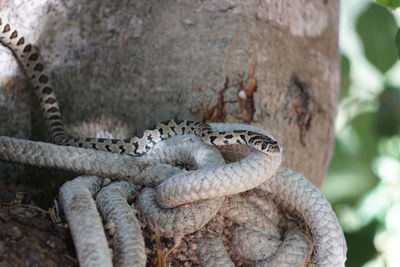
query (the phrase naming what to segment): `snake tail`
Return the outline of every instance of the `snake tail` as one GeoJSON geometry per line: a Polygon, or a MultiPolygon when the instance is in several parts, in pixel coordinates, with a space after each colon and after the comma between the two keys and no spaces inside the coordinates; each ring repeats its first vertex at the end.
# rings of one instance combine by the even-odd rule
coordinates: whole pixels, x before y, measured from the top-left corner
{"type": "Polygon", "coordinates": [[[60,111],[53,87],[50,82],[49,74],[47,72],[45,66],[42,62],[37,48],[33,45],[26,42],[24,37],[20,37],[18,31],[13,29],[0,18],[0,42],[11,50],[17,58],[22,66],[26,74],[29,78],[35,92],[38,97],[48,133],[53,142],[57,143],[61,143],[61,141],[67,139],[67,136],[63,124],[60,111]]]}

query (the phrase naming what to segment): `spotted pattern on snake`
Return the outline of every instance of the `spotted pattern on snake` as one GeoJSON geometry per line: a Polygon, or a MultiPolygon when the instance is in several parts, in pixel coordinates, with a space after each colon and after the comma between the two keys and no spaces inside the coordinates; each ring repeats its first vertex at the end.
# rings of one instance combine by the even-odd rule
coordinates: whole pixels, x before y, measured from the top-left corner
{"type": "Polygon", "coordinates": [[[38,49],[33,45],[25,42],[24,37],[20,37],[18,32],[12,29],[9,24],[3,23],[0,17],[0,42],[11,50],[19,61],[30,80],[33,87],[39,99],[49,136],[57,144],[68,145],[136,156],[143,155],[156,144],[161,141],[176,135],[189,134],[193,134],[202,137],[203,141],[216,146],[241,144],[248,145],[266,154],[280,153],[281,149],[278,143],[271,137],[250,131],[242,130],[219,132],[213,131],[211,127],[205,123],[185,120],[185,121],[172,120],[156,124],[154,128],[144,132],[142,137],[135,137],[127,139],[78,138],[68,136],[64,128],[58,103],[45,66],[41,61],[38,49]]]}

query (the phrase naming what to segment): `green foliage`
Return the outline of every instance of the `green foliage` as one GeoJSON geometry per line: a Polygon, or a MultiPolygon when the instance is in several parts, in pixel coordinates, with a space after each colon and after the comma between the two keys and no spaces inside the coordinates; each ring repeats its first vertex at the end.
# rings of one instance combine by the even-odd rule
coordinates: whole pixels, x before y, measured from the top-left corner
{"type": "Polygon", "coordinates": [[[368,8],[362,13],[357,22],[357,31],[362,41],[366,57],[373,65],[383,73],[384,73],[397,61],[397,53],[395,45],[395,38],[397,27],[394,17],[389,11],[384,8],[374,4],[370,4],[368,8]]]}
{"type": "Polygon", "coordinates": [[[379,95],[379,108],[377,114],[375,125],[375,130],[378,135],[382,137],[387,136],[389,137],[399,133],[400,127],[400,89],[392,87],[388,87],[379,95]]]}
{"type": "Polygon", "coordinates": [[[351,250],[348,251],[348,259],[345,266],[362,266],[362,264],[372,259],[377,252],[373,245],[374,235],[376,231],[378,226],[378,222],[374,221],[357,231],[350,233],[346,235],[347,242],[354,245],[351,250]]]}
{"type": "Polygon", "coordinates": [[[372,129],[376,118],[376,113],[372,112],[367,112],[361,114],[353,119],[350,124],[337,135],[334,155],[330,165],[329,172],[330,176],[334,177],[334,181],[328,179],[325,184],[326,187],[325,192],[334,204],[344,202],[348,204],[352,204],[356,203],[360,196],[369,192],[377,182],[377,178],[370,167],[373,160],[377,153],[377,137],[372,129]]]}
{"type": "MultiPolygon", "coordinates": [[[[324,186],[324,192],[332,203],[345,232],[348,249],[346,267],[398,267],[400,260],[398,249],[400,245],[400,101],[400,83],[396,72],[400,65],[400,30],[390,10],[375,4],[353,0],[346,0],[341,2],[346,7],[358,8],[358,12],[342,13],[348,16],[345,20],[348,31],[341,31],[341,39],[351,38],[354,34],[358,34],[357,44],[343,41],[342,48],[346,53],[341,55],[341,85],[335,151],[324,186]],[[363,51],[358,51],[361,43],[365,58],[359,59],[363,51]],[[371,63],[378,71],[371,69],[366,62],[371,63]],[[352,27],[354,21],[357,29],[352,27]]],[[[400,0],[394,1],[376,0],[387,8],[394,8],[400,6],[400,0]]]]}
{"type": "Polygon", "coordinates": [[[376,0],[377,3],[381,4],[381,5],[390,9],[394,9],[400,7],[400,0],[376,0]]]}
{"type": "Polygon", "coordinates": [[[351,83],[350,74],[350,62],[347,56],[343,54],[341,56],[341,75],[340,94],[340,98],[347,96],[349,88],[351,83]]]}
{"type": "Polygon", "coordinates": [[[396,49],[397,47],[398,56],[400,59],[400,28],[397,32],[395,39],[396,49]]]}

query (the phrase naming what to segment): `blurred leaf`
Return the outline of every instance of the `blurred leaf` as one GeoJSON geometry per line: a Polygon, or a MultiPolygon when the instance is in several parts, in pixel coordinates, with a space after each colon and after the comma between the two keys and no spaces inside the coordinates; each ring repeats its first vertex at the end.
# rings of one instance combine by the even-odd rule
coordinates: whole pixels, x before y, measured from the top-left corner
{"type": "Polygon", "coordinates": [[[352,233],[345,233],[345,235],[348,247],[348,251],[347,253],[348,259],[346,262],[346,266],[350,267],[351,266],[363,266],[363,264],[372,259],[378,254],[374,246],[374,236],[379,226],[379,222],[373,221],[365,227],[359,231],[352,233]]]}
{"type": "Polygon", "coordinates": [[[400,125],[400,90],[396,88],[391,87],[387,87],[379,96],[379,110],[378,108],[375,124],[375,129],[376,133],[380,136],[392,136],[399,133],[400,125]]]}
{"type": "Polygon", "coordinates": [[[379,141],[374,132],[374,123],[376,119],[376,112],[364,112],[355,117],[336,137],[335,152],[329,167],[329,171],[324,184],[323,190],[331,201],[335,203],[352,203],[371,190],[378,180],[371,167],[371,165],[377,154],[377,145],[379,141]]]}
{"type": "Polygon", "coordinates": [[[396,46],[397,48],[398,56],[400,59],[400,27],[399,30],[397,32],[395,39],[396,46]]]}
{"type": "Polygon", "coordinates": [[[368,60],[384,74],[397,60],[397,54],[395,44],[395,36],[397,29],[396,23],[392,14],[384,8],[375,4],[371,4],[359,17],[357,23],[357,31],[363,43],[365,54],[368,60]]]}
{"type": "Polygon", "coordinates": [[[400,7],[400,0],[376,0],[376,2],[390,9],[394,9],[398,7],[400,7]]]}
{"type": "Polygon", "coordinates": [[[370,165],[377,154],[377,147],[379,140],[376,135],[374,131],[374,125],[377,116],[376,112],[367,112],[359,115],[353,119],[351,123],[360,139],[361,146],[362,148],[357,156],[359,160],[366,162],[370,165]]]}
{"type": "Polygon", "coordinates": [[[370,191],[377,184],[377,178],[373,176],[368,164],[353,158],[346,158],[347,162],[343,161],[335,165],[338,167],[333,170],[330,168],[328,176],[325,178],[322,190],[324,194],[328,199],[330,203],[335,204],[340,203],[355,204],[362,196],[370,191]]]}
{"type": "Polygon", "coordinates": [[[348,91],[351,83],[350,74],[350,62],[347,56],[343,54],[341,56],[341,78],[340,93],[340,97],[341,99],[348,95],[348,91]]]}

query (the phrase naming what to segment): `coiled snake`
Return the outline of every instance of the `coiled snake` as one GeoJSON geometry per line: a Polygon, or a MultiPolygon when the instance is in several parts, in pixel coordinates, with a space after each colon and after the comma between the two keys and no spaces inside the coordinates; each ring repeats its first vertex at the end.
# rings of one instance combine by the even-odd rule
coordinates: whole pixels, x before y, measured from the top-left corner
{"type": "MultiPolygon", "coordinates": [[[[39,99],[49,136],[55,144],[112,152],[132,156],[144,156],[158,143],[177,135],[194,134],[201,138],[205,143],[218,146],[237,145],[246,145],[255,149],[250,155],[240,162],[218,167],[214,166],[208,173],[213,173],[215,178],[222,177],[228,173],[234,173],[239,177],[232,179],[233,183],[230,187],[218,186],[226,190],[217,191],[216,187],[210,186],[212,181],[201,177],[209,175],[200,170],[191,172],[187,174],[178,174],[167,180],[159,186],[157,200],[165,207],[173,207],[190,202],[205,199],[209,199],[241,192],[260,186],[276,172],[281,162],[281,148],[276,140],[264,132],[244,128],[226,127],[219,125],[211,125],[201,122],[172,120],[156,124],[154,128],[144,132],[143,136],[126,139],[78,138],[69,136],[64,128],[59,108],[54,91],[44,65],[41,61],[38,51],[33,45],[26,43],[24,38],[19,36],[18,32],[0,19],[0,42],[12,50],[28,76],[39,99]],[[245,164],[250,163],[245,172],[240,170],[245,164]],[[251,172],[255,165],[261,172],[251,172]],[[205,189],[204,183],[214,190],[205,189]],[[192,183],[190,187],[181,183],[192,183]]],[[[334,249],[335,262],[342,264],[344,260],[345,245],[335,216],[330,216],[330,225],[339,239],[340,246],[334,249]]],[[[7,149],[15,144],[13,140],[2,138],[4,148],[0,158],[8,161],[32,163],[31,159],[19,159],[8,153],[7,149]]],[[[321,262],[316,262],[323,267],[325,261],[330,263],[330,258],[324,256],[327,250],[317,250],[316,255],[321,262]]],[[[319,232],[312,226],[311,230],[317,241],[316,248],[324,246],[318,242],[325,242],[319,232]]],[[[89,170],[87,173],[94,174],[107,174],[108,168],[104,168],[96,173],[89,170]]],[[[75,153],[75,151],[66,149],[62,151],[75,153]]],[[[46,146],[49,150],[54,149],[50,146],[46,146]]],[[[33,144],[27,144],[28,147],[33,147],[33,144]]],[[[76,167],[76,162],[70,166],[76,167]]],[[[67,169],[72,169],[72,167],[63,167],[67,169]]],[[[329,204],[327,210],[331,212],[329,204]]],[[[98,154],[104,158],[102,153],[98,154]]],[[[21,143],[21,147],[26,145],[21,143]]]]}

